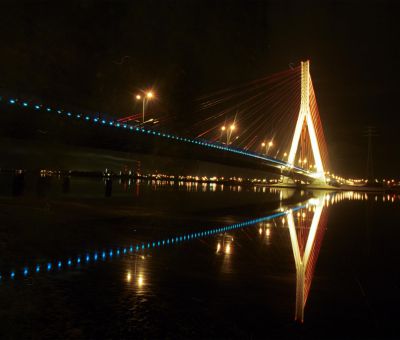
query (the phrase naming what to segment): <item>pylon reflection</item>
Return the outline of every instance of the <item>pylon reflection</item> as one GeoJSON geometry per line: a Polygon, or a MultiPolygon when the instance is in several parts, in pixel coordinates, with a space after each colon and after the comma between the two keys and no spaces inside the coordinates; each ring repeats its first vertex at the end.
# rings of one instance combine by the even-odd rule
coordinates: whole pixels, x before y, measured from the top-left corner
{"type": "Polygon", "coordinates": [[[316,209],[305,209],[294,214],[290,209],[287,215],[287,219],[292,247],[296,268],[296,294],[295,321],[304,322],[304,310],[310,289],[313,275],[327,222],[326,213],[324,209],[324,199],[311,201],[316,209]]]}

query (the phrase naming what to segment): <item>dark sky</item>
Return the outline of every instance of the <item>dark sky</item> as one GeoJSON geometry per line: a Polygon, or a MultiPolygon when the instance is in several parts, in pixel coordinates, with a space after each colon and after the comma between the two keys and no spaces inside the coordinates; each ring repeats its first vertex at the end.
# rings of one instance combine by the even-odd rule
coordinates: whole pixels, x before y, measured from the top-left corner
{"type": "Polygon", "coordinates": [[[336,172],[348,176],[364,176],[366,170],[367,140],[362,134],[367,125],[375,126],[379,136],[374,138],[375,173],[379,176],[400,176],[400,167],[398,101],[400,90],[398,83],[400,55],[399,22],[400,5],[395,2],[305,1],[292,2],[288,1],[147,1],[116,2],[72,1],[64,3],[57,1],[2,2],[0,6],[0,87],[2,91],[20,95],[32,95],[38,98],[74,107],[107,112],[132,112],[132,95],[138,88],[155,87],[160,96],[158,109],[174,115],[176,119],[176,130],[195,119],[195,101],[200,95],[287,69],[289,64],[310,58],[311,70],[333,168],[336,172]]]}

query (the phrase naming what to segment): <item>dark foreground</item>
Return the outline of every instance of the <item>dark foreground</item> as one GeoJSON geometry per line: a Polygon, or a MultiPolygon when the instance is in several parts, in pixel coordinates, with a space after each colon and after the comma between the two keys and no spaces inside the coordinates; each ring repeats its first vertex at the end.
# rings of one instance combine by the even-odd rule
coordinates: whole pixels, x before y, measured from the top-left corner
{"type": "MultiPolygon", "coordinates": [[[[12,196],[12,190],[2,190],[0,201],[0,213],[2,221],[0,228],[0,274],[0,337],[13,339],[102,338],[342,338],[394,338],[398,337],[399,273],[398,228],[400,200],[398,196],[350,195],[336,204],[333,196],[325,197],[323,232],[316,232],[320,244],[317,248],[314,268],[302,323],[295,321],[296,291],[296,268],[286,215],[236,228],[158,246],[157,241],[169,240],[178,235],[192,235],[274,214],[305,201],[312,194],[319,197],[321,193],[270,192],[266,189],[193,185],[173,185],[166,183],[113,183],[111,197],[105,197],[104,183],[94,180],[74,180],[67,186],[53,177],[49,182],[32,182],[17,196],[12,196]],[[146,249],[137,251],[135,245],[145,245],[146,249]],[[40,266],[40,273],[34,273],[36,266],[40,266]],[[48,262],[53,266],[47,271],[48,262]]],[[[300,249],[308,234],[301,236],[300,221],[304,208],[296,221],[300,249]]],[[[304,230],[310,229],[311,220],[301,222],[304,230]]],[[[6,188],[9,179],[2,178],[2,188],[6,188]]]]}

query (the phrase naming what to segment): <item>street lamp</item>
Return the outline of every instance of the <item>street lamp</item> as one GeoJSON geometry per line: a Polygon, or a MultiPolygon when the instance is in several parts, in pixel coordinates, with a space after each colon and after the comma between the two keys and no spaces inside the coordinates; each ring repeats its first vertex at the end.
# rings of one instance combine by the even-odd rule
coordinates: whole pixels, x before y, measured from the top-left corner
{"type": "Polygon", "coordinates": [[[143,96],[142,96],[139,94],[136,95],[136,100],[143,100],[142,103],[143,103],[142,110],[142,125],[145,121],[145,106],[147,101],[152,99],[154,96],[154,94],[150,91],[146,92],[145,92],[143,96]]]}
{"type": "Polygon", "coordinates": [[[232,123],[229,128],[229,131],[227,133],[227,143],[229,146],[231,138],[231,137],[234,130],[236,130],[236,125],[233,123],[232,123]]]}
{"type": "MultiPolygon", "coordinates": [[[[235,122],[228,126],[228,127],[224,125],[221,128],[221,137],[222,139],[222,135],[226,132],[226,144],[229,145],[230,143],[231,138],[233,131],[237,129],[237,125],[236,127],[235,122]]],[[[236,140],[238,138],[237,136],[236,140]]]]}
{"type": "Polygon", "coordinates": [[[268,155],[269,149],[273,146],[273,142],[271,141],[267,142],[269,143],[263,142],[261,143],[261,147],[263,148],[265,147],[266,149],[265,154],[268,155]]]}

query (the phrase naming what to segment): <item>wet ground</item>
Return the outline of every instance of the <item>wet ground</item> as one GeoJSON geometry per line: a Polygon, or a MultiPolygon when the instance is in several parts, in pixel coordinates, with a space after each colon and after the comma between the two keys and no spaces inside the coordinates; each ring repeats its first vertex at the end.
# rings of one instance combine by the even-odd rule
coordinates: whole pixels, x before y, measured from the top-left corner
{"type": "Polygon", "coordinates": [[[4,175],[1,180],[0,214],[2,221],[0,228],[0,302],[0,337],[16,339],[95,338],[327,338],[394,338],[398,337],[399,271],[398,231],[400,213],[398,196],[351,194],[336,194],[280,191],[275,189],[161,182],[113,182],[111,186],[101,180],[91,179],[24,178],[23,185],[4,175]],[[299,262],[293,249],[299,249],[300,258],[304,260],[308,243],[311,250],[304,280],[299,280],[299,262]],[[306,303],[300,306],[299,291],[305,292],[306,303]]]}

